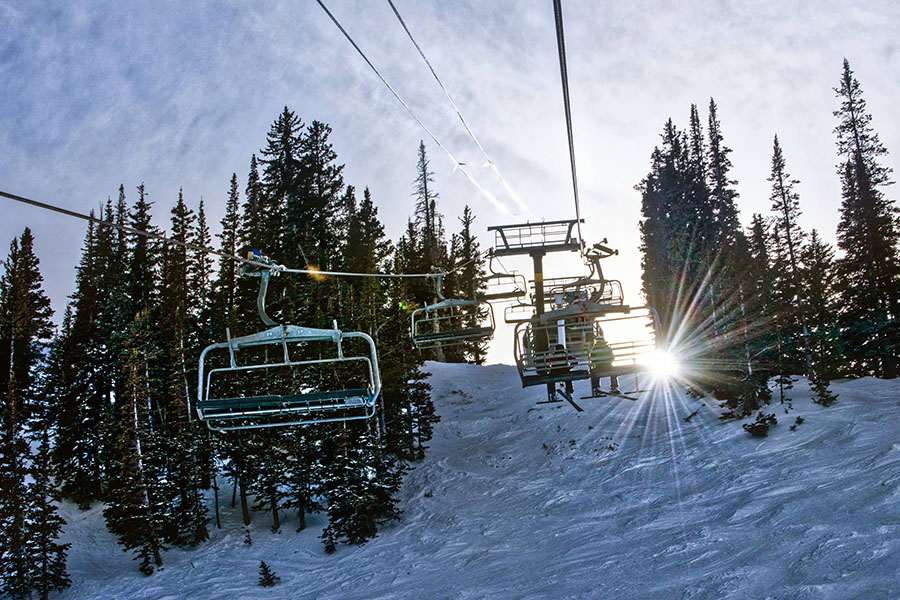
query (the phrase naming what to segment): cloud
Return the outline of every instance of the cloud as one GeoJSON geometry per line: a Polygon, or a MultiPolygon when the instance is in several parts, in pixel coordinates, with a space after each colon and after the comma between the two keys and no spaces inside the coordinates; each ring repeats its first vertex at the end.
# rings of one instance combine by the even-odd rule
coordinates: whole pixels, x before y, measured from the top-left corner
{"type": "MultiPolygon", "coordinates": [[[[508,220],[481,197],[409,117],[314,2],[135,3],[135,2],[0,3],[0,87],[4,92],[0,123],[0,189],[89,211],[124,183],[129,193],[143,180],[156,204],[156,223],[163,223],[181,185],[193,207],[204,196],[212,225],[220,220],[232,171],[244,182],[250,155],[264,145],[267,129],[285,104],[307,121],[317,119],[333,125],[332,139],[349,184],[370,187],[390,236],[399,236],[412,209],[411,188],[419,139],[428,145],[444,212],[452,229],[464,204],[472,205],[480,228],[508,220]]],[[[886,1],[849,5],[839,2],[593,2],[585,0],[564,3],[569,72],[583,212],[593,236],[608,237],[623,253],[609,268],[635,299],[639,285],[639,198],[633,187],[647,172],[652,149],[668,116],[686,126],[690,103],[704,107],[715,96],[739,183],[741,216],[768,211],[768,177],[772,135],[779,133],[792,175],[799,178],[803,224],[833,241],[841,190],[834,171],[834,92],[844,55],[855,69],[884,144],[900,153],[900,129],[892,110],[900,91],[898,49],[895,32],[900,6],[886,1]]],[[[397,0],[396,5],[491,157],[534,212],[550,220],[574,216],[551,5],[546,1],[420,2],[397,0]]],[[[328,6],[426,124],[493,194],[512,203],[481,157],[385,2],[331,0],[328,6]]],[[[4,204],[0,240],[10,240],[27,223],[34,223],[46,277],[57,312],[72,289],[73,269],[85,228],[79,223],[4,204]]]]}

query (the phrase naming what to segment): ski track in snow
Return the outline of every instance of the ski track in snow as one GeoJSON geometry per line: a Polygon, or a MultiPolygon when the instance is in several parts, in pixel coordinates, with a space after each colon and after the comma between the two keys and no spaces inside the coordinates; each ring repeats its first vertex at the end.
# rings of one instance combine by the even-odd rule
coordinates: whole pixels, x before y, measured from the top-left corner
{"type": "MultiPolygon", "coordinates": [[[[148,579],[105,529],[100,505],[84,513],[64,503],[72,588],[60,595],[63,599],[290,598],[344,599],[433,598],[761,598],[785,599],[900,598],[900,383],[868,379],[832,384],[839,400],[827,410],[810,402],[808,387],[801,381],[791,393],[793,409],[788,416],[778,403],[768,408],[779,420],[767,439],[750,438],[736,423],[720,423],[715,402],[671,394],[645,394],[636,402],[612,398],[580,401],[586,412],[576,413],[567,403],[535,406],[545,392],[542,388],[521,389],[514,367],[427,364],[440,417],[426,458],[409,473],[400,494],[403,516],[362,547],[339,546],[337,554],[326,556],[319,537],[327,517],[312,514],[307,531],[295,532],[296,514],[284,513],[282,534],[271,534],[269,513],[253,513],[252,546],[245,546],[239,510],[223,508],[223,530],[211,529],[211,541],[191,550],[172,549],[164,554],[164,568],[148,579]],[[282,580],[272,589],[257,586],[259,560],[265,560],[282,580]],[[798,415],[806,420],[795,433],[788,430],[798,415]],[[682,420],[700,407],[689,423],[682,420]]],[[[223,506],[230,501],[231,488],[220,480],[223,506]]],[[[586,393],[586,382],[578,382],[575,393],[586,393]]]]}

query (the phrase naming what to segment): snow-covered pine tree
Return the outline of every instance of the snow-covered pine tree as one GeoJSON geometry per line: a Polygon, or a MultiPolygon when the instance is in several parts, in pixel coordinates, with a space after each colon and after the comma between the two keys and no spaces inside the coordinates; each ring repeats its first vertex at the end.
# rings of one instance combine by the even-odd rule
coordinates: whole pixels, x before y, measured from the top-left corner
{"type": "Polygon", "coordinates": [[[37,388],[34,384],[38,366],[53,332],[50,303],[43,290],[38,258],[34,255],[34,239],[30,229],[26,227],[20,237],[11,241],[9,254],[4,265],[5,271],[0,281],[0,385],[2,390],[7,390],[13,375],[16,382],[16,392],[22,403],[21,409],[27,417],[37,388]]]}
{"type": "Polygon", "coordinates": [[[259,585],[265,587],[273,587],[280,579],[264,561],[261,561],[259,567],[259,585]]]}
{"type": "Polygon", "coordinates": [[[243,435],[243,449],[244,467],[243,476],[247,482],[247,491],[255,497],[255,502],[252,506],[252,510],[268,510],[272,517],[272,531],[278,533],[281,529],[280,510],[284,509],[287,495],[284,485],[288,480],[289,452],[285,433],[281,431],[256,430],[243,435]]]}
{"type": "Polygon", "coordinates": [[[70,543],[61,544],[57,541],[66,522],[60,517],[56,503],[61,499],[51,477],[52,467],[50,457],[51,451],[49,429],[44,416],[44,424],[37,429],[38,447],[30,469],[32,481],[28,488],[28,518],[26,526],[27,544],[31,561],[31,586],[41,600],[47,600],[51,591],[61,591],[71,585],[71,580],[66,569],[66,559],[70,543]]]}
{"type": "MultiPolygon", "coordinates": [[[[50,400],[49,416],[55,431],[52,456],[57,482],[64,497],[70,498],[83,510],[88,509],[91,503],[103,497],[106,485],[105,456],[106,438],[114,374],[109,366],[118,362],[115,316],[106,312],[110,305],[105,302],[106,285],[112,282],[112,271],[123,272],[122,263],[112,264],[114,239],[110,236],[100,236],[100,228],[90,223],[87,231],[80,261],[76,269],[76,289],[68,309],[68,318],[54,342],[49,372],[48,393],[50,400]]],[[[127,271],[115,280],[124,286],[127,271]]],[[[107,213],[106,220],[113,218],[107,213]]]]}
{"type": "Polygon", "coordinates": [[[25,418],[15,374],[10,374],[11,369],[6,368],[6,388],[0,419],[0,585],[0,589],[13,600],[30,598],[32,581],[32,559],[28,548],[26,475],[28,471],[29,448],[24,433],[25,418]]]}
{"type": "Polygon", "coordinates": [[[321,464],[317,441],[319,437],[312,428],[304,427],[298,427],[289,433],[287,461],[288,465],[288,472],[285,484],[289,491],[286,500],[282,505],[286,508],[298,508],[298,523],[297,532],[306,529],[306,514],[320,511],[322,506],[319,500],[318,487],[321,477],[321,464]]]}
{"type": "Polygon", "coordinates": [[[141,563],[139,569],[148,576],[163,563],[161,553],[166,548],[163,540],[167,523],[167,488],[160,484],[159,473],[161,461],[159,439],[151,427],[151,381],[148,375],[151,361],[155,358],[151,353],[149,311],[140,312],[130,329],[125,347],[128,353],[123,366],[122,385],[115,404],[114,441],[111,449],[110,480],[107,507],[103,512],[108,529],[118,537],[124,551],[132,550],[141,563]]]}
{"type": "MultiPolygon", "coordinates": [[[[195,397],[199,355],[204,347],[222,338],[214,331],[214,323],[229,317],[229,311],[216,309],[212,274],[214,261],[209,253],[191,250],[189,254],[187,271],[188,287],[188,319],[186,349],[184,356],[184,388],[187,399],[195,397]]],[[[208,428],[197,426],[195,414],[186,414],[185,428],[179,428],[179,433],[188,433],[199,471],[197,480],[200,489],[210,489],[215,479],[215,444],[208,428]]],[[[212,244],[206,218],[204,202],[201,197],[198,208],[196,225],[188,234],[193,245],[203,248],[210,248],[212,244]]],[[[190,493],[199,495],[199,490],[194,490],[190,493]]],[[[234,261],[228,261],[234,269],[234,261]]]]}
{"type": "Polygon", "coordinates": [[[772,183],[771,199],[773,215],[779,235],[775,240],[780,246],[778,254],[787,258],[786,272],[782,273],[781,284],[785,289],[781,295],[797,310],[787,320],[795,323],[799,322],[799,328],[792,327],[795,337],[798,332],[802,343],[801,349],[804,355],[807,375],[813,377],[812,357],[810,348],[807,318],[807,303],[801,283],[799,261],[800,249],[806,236],[797,222],[800,215],[799,194],[793,190],[800,180],[792,179],[786,168],[786,161],[776,134],[774,138],[771,174],[768,180],[772,183]]]}
{"type": "MultiPolygon", "coordinates": [[[[202,337],[200,321],[201,306],[208,301],[208,264],[186,248],[173,246],[164,250],[162,264],[162,281],[158,319],[160,324],[159,341],[160,352],[155,361],[156,384],[151,384],[157,391],[157,406],[161,407],[154,437],[162,448],[159,485],[165,487],[165,502],[168,506],[165,531],[166,541],[185,546],[193,546],[207,539],[208,511],[200,489],[209,483],[208,467],[203,461],[200,431],[187,412],[188,402],[195,379],[196,352],[190,349],[196,348],[202,337]]],[[[184,243],[201,241],[205,234],[179,191],[178,201],[172,211],[171,239],[184,243]]]]}
{"type": "Polygon", "coordinates": [[[358,424],[343,430],[343,435],[326,446],[325,453],[326,457],[322,492],[327,496],[329,523],[321,535],[327,552],[333,552],[337,543],[342,541],[352,544],[361,544],[376,535],[378,526],[400,516],[394,496],[399,489],[404,469],[403,465],[384,455],[374,433],[370,427],[358,424]]]}
{"type": "MultiPolygon", "coordinates": [[[[471,230],[475,217],[467,204],[460,219],[462,227],[460,231],[452,237],[449,264],[450,268],[457,268],[462,264],[462,268],[448,276],[445,281],[448,288],[458,298],[472,298],[484,291],[485,260],[481,253],[477,239],[471,230]]],[[[488,343],[480,340],[472,340],[444,349],[448,362],[470,362],[474,364],[484,364],[488,343]]],[[[473,328],[480,325],[474,317],[463,326],[473,328]]]]}
{"type": "Polygon", "coordinates": [[[813,356],[814,386],[818,383],[814,400],[826,405],[831,403],[837,397],[827,389],[827,382],[843,374],[844,361],[840,346],[840,332],[838,326],[838,312],[835,288],[835,265],[833,249],[821,239],[816,230],[812,230],[808,243],[802,248],[800,258],[802,282],[805,296],[808,300],[808,322],[810,330],[810,343],[813,356]],[[826,382],[825,386],[818,382],[826,382]]]}
{"type": "Polygon", "coordinates": [[[897,376],[896,354],[900,345],[900,332],[895,317],[900,310],[900,262],[897,255],[900,236],[897,220],[898,208],[885,196],[885,188],[892,183],[891,169],[882,163],[882,157],[888,153],[871,124],[872,117],[868,112],[858,81],[845,58],[839,86],[834,89],[841,101],[840,109],[833,113],[840,120],[836,129],[838,154],[841,160],[837,167],[842,183],[841,217],[837,230],[838,247],[845,253],[838,261],[838,286],[841,299],[841,332],[852,375],[872,374],[890,378],[897,376]]]}

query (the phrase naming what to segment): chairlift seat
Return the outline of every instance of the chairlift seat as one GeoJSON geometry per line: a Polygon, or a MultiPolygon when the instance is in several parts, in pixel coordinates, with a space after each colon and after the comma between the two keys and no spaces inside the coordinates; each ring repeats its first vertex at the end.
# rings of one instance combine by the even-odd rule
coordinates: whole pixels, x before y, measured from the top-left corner
{"type": "Polygon", "coordinates": [[[372,396],[367,389],[346,389],[333,391],[278,395],[226,398],[211,400],[204,403],[203,412],[208,419],[213,419],[231,416],[237,417],[266,414],[272,411],[310,413],[320,410],[332,410],[365,405],[371,402],[372,396]]]}
{"type": "Polygon", "coordinates": [[[477,327],[472,328],[450,331],[423,333],[416,336],[419,340],[424,342],[447,341],[454,341],[458,339],[484,338],[493,334],[493,329],[489,327],[477,327]]]}

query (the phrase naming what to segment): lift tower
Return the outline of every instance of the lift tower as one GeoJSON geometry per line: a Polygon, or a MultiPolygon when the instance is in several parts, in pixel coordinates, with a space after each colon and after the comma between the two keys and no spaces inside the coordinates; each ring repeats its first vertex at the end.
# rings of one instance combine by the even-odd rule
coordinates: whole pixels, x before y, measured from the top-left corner
{"type": "MultiPolygon", "coordinates": [[[[529,255],[532,259],[534,272],[534,317],[540,317],[545,311],[546,304],[544,287],[543,260],[545,254],[555,252],[582,252],[581,244],[575,234],[579,220],[566,220],[495,226],[488,227],[488,231],[493,231],[495,235],[493,253],[497,257],[529,255]]],[[[549,338],[544,335],[534,338],[535,352],[546,352],[549,348],[549,338]]],[[[548,397],[553,397],[555,393],[555,383],[547,383],[548,397]]]]}

